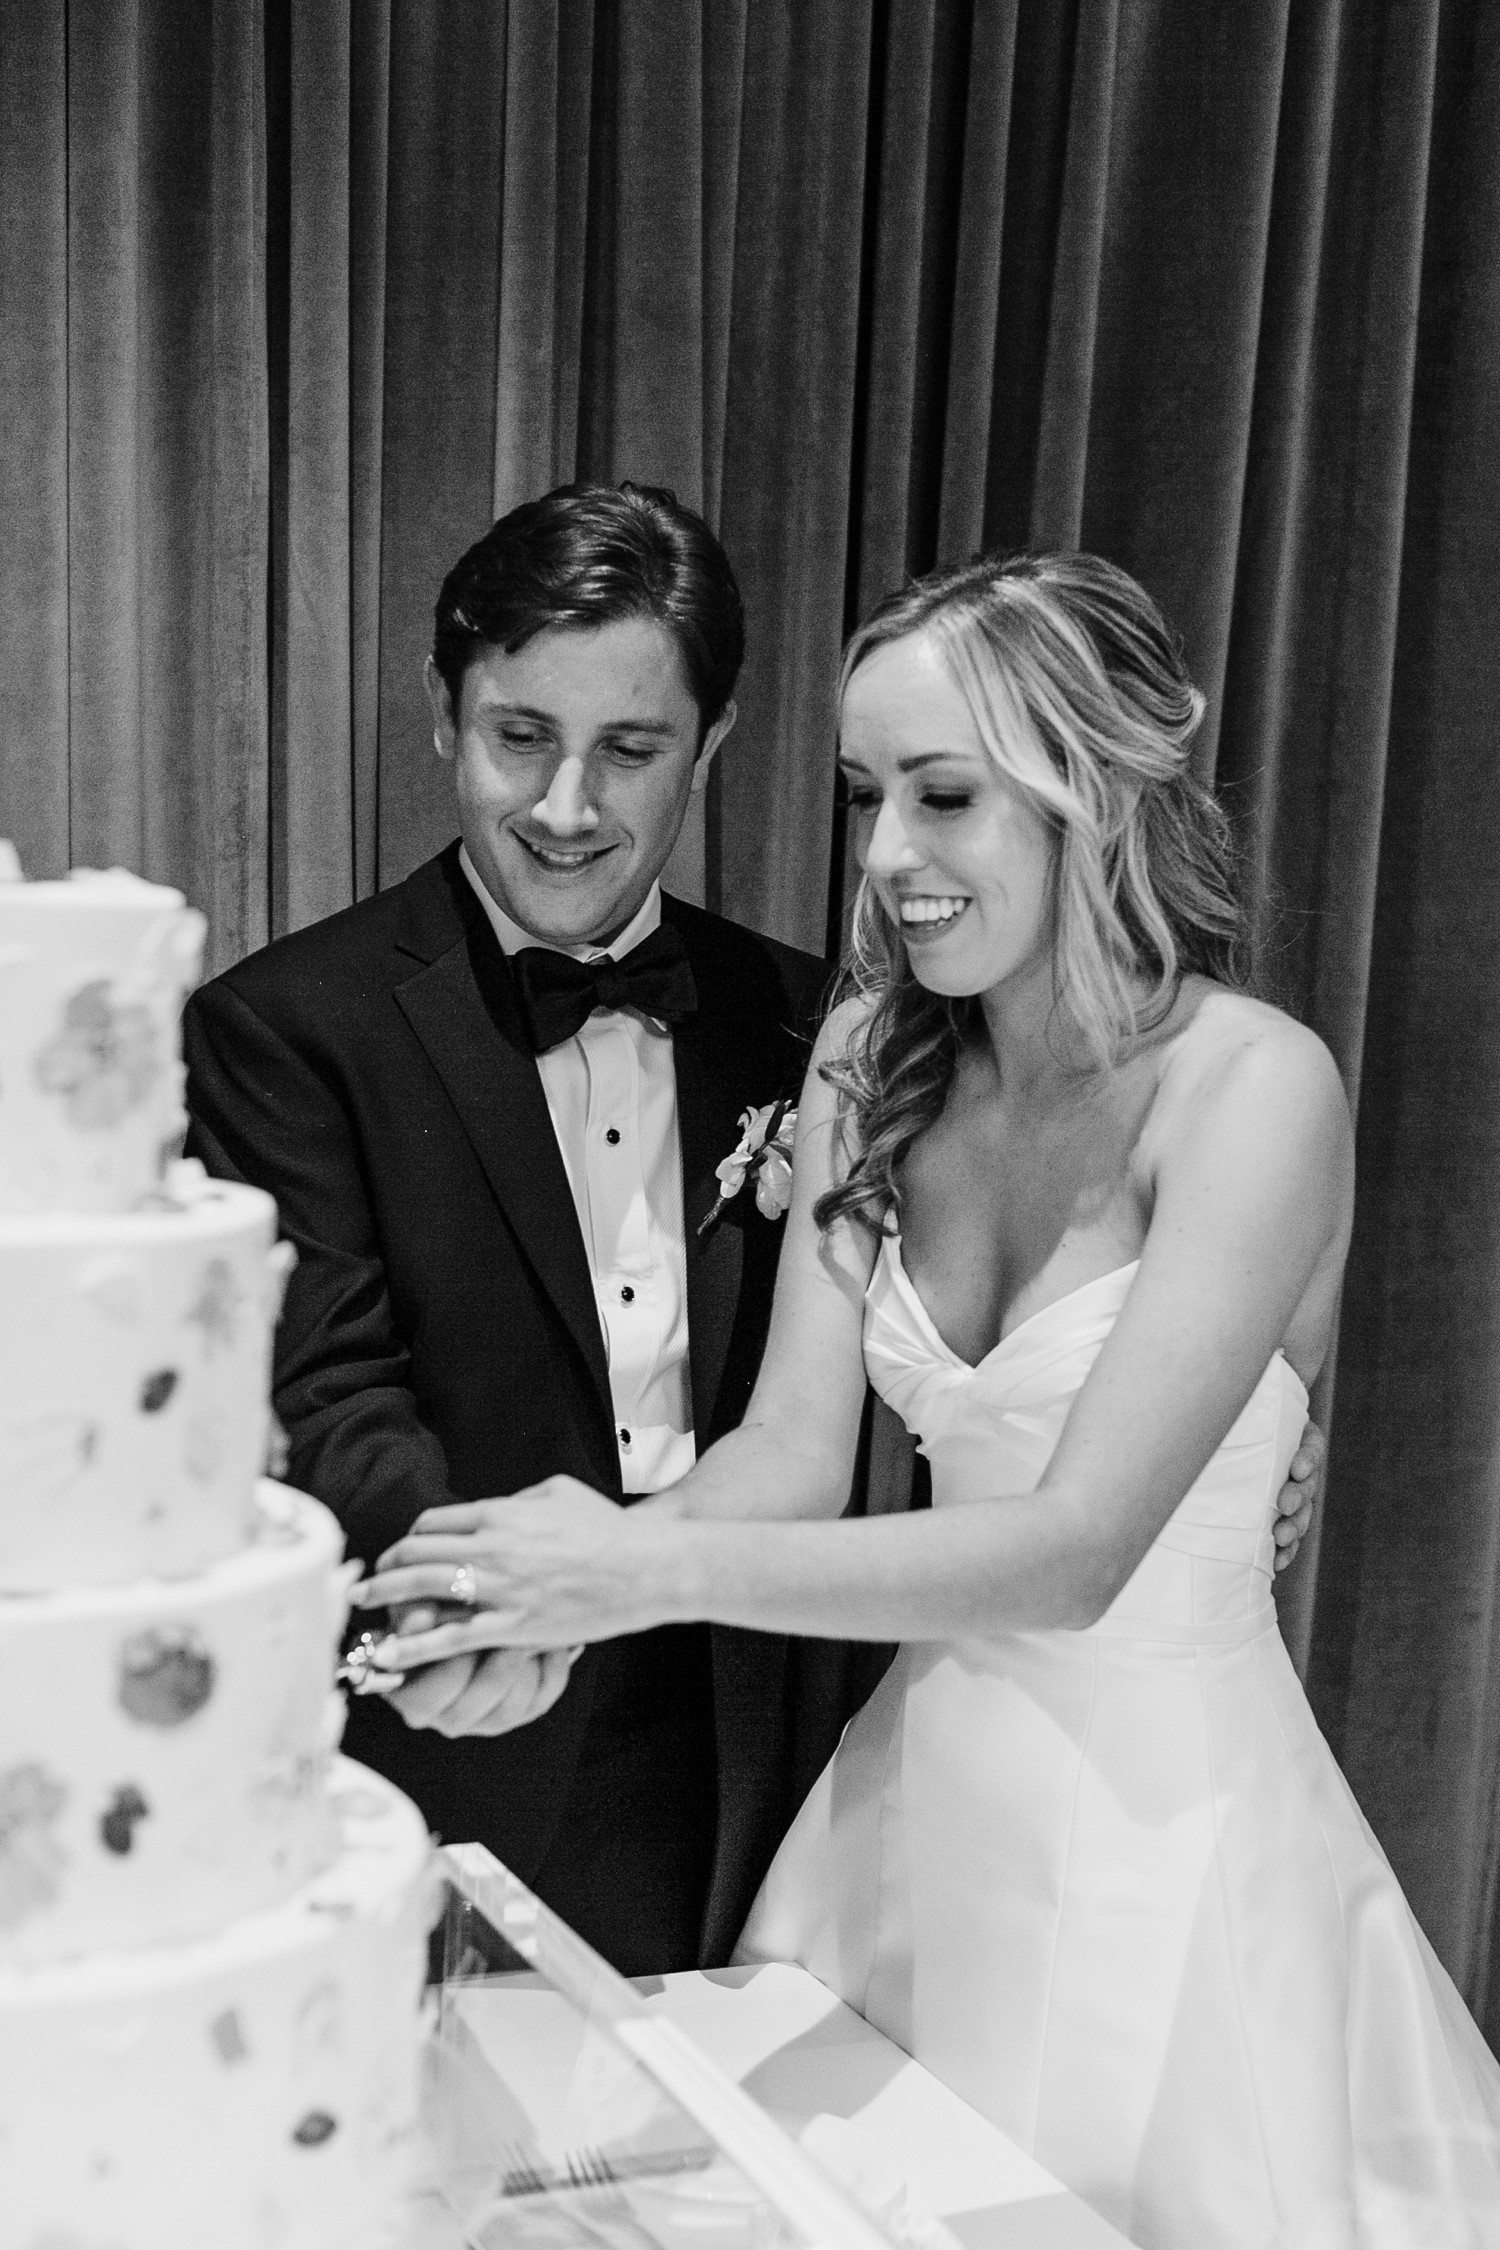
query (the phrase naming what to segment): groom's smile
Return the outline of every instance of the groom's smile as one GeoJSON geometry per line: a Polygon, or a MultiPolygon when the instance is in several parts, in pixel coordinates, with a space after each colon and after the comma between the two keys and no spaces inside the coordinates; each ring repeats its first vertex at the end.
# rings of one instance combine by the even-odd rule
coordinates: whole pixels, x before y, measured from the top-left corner
{"type": "Polygon", "coordinates": [[[539,864],[556,872],[564,873],[576,871],[592,865],[615,847],[609,846],[602,849],[569,852],[554,850],[517,833],[517,839],[539,864]]]}
{"type": "MultiPolygon", "coordinates": [[[[630,616],[599,626],[545,628],[515,650],[487,647],[468,664],[456,714],[441,678],[428,673],[439,754],[453,762],[462,830],[469,857],[497,905],[541,944],[561,949],[610,942],[636,915],[670,854],[685,816],[700,752],[701,720],[675,639],[651,616],[630,616]]],[[[732,706],[702,744],[709,757],[732,721],[732,706]]]]}

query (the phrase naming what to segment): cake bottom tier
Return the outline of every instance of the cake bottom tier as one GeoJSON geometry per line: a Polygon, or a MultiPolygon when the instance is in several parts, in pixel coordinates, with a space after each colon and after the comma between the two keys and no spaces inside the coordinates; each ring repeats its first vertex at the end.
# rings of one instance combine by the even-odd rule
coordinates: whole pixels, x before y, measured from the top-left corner
{"type": "Polygon", "coordinates": [[[4,2241],[18,2250],[333,2250],[362,2243],[405,2183],[414,2142],[426,1933],[436,1898],[427,1836],[417,1810],[383,1779],[341,1758],[329,1784],[343,1843],[336,1861],[279,1908],[241,1918],[214,1936],[177,1947],[102,1954],[36,1970],[0,1968],[0,2175],[4,2180],[4,2241]]]}

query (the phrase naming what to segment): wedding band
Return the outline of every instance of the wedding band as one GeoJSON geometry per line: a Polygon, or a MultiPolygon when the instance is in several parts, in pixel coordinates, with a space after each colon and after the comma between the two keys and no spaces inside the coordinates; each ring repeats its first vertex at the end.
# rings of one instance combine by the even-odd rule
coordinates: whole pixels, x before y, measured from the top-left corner
{"type": "Polygon", "coordinates": [[[470,1606],[476,1606],[481,1599],[476,1571],[470,1565],[461,1565],[455,1570],[449,1589],[449,1598],[458,1603],[470,1606]]]}

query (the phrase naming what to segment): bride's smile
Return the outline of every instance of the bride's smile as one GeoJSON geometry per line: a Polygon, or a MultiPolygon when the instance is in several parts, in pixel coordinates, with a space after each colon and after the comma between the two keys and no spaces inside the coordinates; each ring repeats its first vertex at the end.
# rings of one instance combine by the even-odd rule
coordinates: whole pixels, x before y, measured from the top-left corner
{"type": "MultiPolygon", "coordinates": [[[[970,705],[933,637],[916,633],[873,650],[850,678],[843,698],[840,750],[861,864],[888,917],[899,926],[916,976],[929,990],[953,997],[976,995],[1017,979],[1047,981],[1056,845],[1051,825],[985,747],[970,705]]],[[[1020,772],[1043,755],[1018,725],[1001,739],[1020,772]]]]}

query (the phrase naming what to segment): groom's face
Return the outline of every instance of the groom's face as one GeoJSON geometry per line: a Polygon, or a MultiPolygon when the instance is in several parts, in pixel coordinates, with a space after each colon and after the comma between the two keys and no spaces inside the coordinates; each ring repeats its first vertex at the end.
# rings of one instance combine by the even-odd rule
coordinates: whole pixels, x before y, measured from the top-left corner
{"type": "MultiPolygon", "coordinates": [[[[629,617],[591,629],[568,627],[540,631],[514,653],[492,647],[472,661],[464,674],[458,712],[435,672],[428,679],[440,753],[453,761],[464,842],[489,892],[506,913],[545,946],[609,943],[638,911],[673,848],[687,808],[699,749],[700,719],[673,636],[652,618],[629,617]]],[[[727,727],[722,721],[704,746],[710,752],[727,727]]]]}

